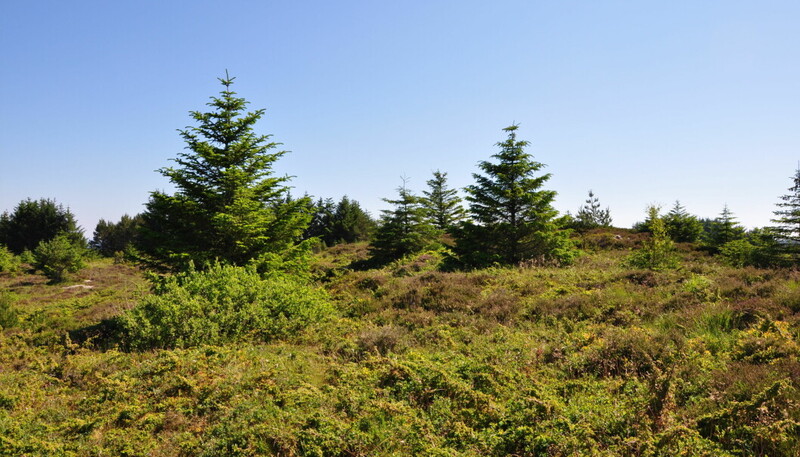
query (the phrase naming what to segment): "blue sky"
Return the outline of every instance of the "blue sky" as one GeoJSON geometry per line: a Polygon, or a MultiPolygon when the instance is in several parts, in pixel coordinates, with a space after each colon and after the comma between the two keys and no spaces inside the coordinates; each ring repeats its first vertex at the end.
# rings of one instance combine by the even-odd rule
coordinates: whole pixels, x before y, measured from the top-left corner
{"type": "Polygon", "coordinates": [[[553,175],[546,187],[558,192],[556,208],[576,212],[590,188],[611,211],[615,225],[626,227],[644,218],[645,206],[654,203],[670,207],[676,199],[700,217],[715,217],[726,202],[739,220],[750,227],[767,225],[779,196],[785,193],[800,158],[800,1],[436,1],[142,1],[4,2],[0,17],[0,210],[11,210],[23,198],[53,198],[72,209],[89,236],[98,219],[116,220],[123,214],[139,213],[152,190],[172,188],[156,169],[169,165],[184,146],[176,130],[192,124],[187,111],[204,109],[208,98],[221,90],[217,78],[227,70],[237,78],[233,88],[255,108],[268,110],[257,128],[292,152],[276,163],[278,173],[292,175],[295,193],[338,198],[347,193],[376,215],[406,175],[413,190],[421,192],[434,169],[446,171],[453,187],[470,185],[478,163],[497,151],[495,143],[504,139],[501,129],[516,121],[520,138],[532,142],[528,151],[553,175]]]}

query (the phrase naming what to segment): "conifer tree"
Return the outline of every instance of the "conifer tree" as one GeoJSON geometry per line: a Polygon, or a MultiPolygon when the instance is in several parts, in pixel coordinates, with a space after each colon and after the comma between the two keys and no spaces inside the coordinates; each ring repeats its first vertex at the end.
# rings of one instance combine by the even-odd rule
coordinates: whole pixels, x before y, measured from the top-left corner
{"type": "Polygon", "coordinates": [[[162,168],[158,171],[170,179],[178,191],[171,196],[161,192],[153,192],[144,212],[139,246],[145,253],[165,264],[180,264],[190,260],[200,265],[216,259],[233,264],[243,264],[264,254],[292,257],[297,255],[297,242],[310,219],[308,198],[289,199],[288,177],[273,176],[272,165],[287,151],[275,151],[279,143],[270,142],[270,136],[255,134],[254,126],[264,113],[263,109],[245,113],[247,102],[230,89],[235,78],[226,77],[219,79],[224,88],[218,97],[211,97],[209,112],[192,111],[191,116],[199,125],[180,131],[189,152],[180,153],[175,160],[177,167],[162,168]]]}
{"type": "Polygon", "coordinates": [[[745,232],[744,228],[738,225],[737,221],[727,204],[725,204],[722,211],[718,217],[711,221],[708,227],[708,232],[706,236],[706,245],[709,250],[716,252],[724,245],[729,242],[745,238],[745,232]]]}
{"type": "Polygon", "coordinates": [[[394,200],[390,199],[383,200],[392,205],[393,209],[383,210],[380,222],[370,249],[372,257],[380,261],[391,261],[422,250],[437,240],[439,233],[436,229],[426,218],[426,212],[421,203],[420,197],[413,195],[406,187],[407,179],[403,177],[403,183],[398,189],[398,198],[394,200]]]}
{"type": "Polygon", "coordinates": [[[86,242],[82,230],[77,224],[73,215],[70,210],[52,199],[41,199],[37,200],[27,199],[20,202],[12,212],[4,212],[0,217],[0,245],[4,245],[15,254],[20,254],[26,250],[33,251],[41,242],[53,240],[58,234],[66,234],[70,241],[79,246],[85,246],[86,242]]]}
{"type": "Polygon", "coordinates": [[[612,222],[609,208],[602,209],[598,199],[590,189],[588,193],[588,198],[585,202],[584,206],[580,208],[575,217],[575,227],[580,230],[585,230],[600,227],[610,227],[612,222]]]}
{"type": "Polygon", "coordinates": [[[339,202],[335,203],[333,199],[319,200],[314,204],[313,215],[311,222],[305,233],[304,238],[316,237],[327,246],[332,246],[339,243],[349,243],[368,240],[374,231],[376,225],[368,213],[362,209],[358,202],[344,195],[339,202]]]}
{"type": "Polygon", "coordinates": [[[664,218],[664,223],[666,227],[667,233],[672,240],[676,242],[695,242],[699,240],[703,232],[703,228],[702,224],[696,216],[689,214],[679,201],[676,201],[674,206],[664,218]]]}
{"type": "Polygon", "coordinates": [[[122,216],[119,222],[115,223],[101,219],[98,223],[93,233],[93,238],[90,242],[90,247],[100,253],[101,255],[109,257],[118,252],[125,251],[128,246],[133,244],[143,217],[139,215],[132,217],[126,214],[122,216]]]}
{"type": "Polygon", "coordinates": [[[453,226],[463,219],[465,215],[465,211],[461,204],[462,199],[457,194],[457,189],[448,188],[447,183],[447,173],[437,170],[433,172],[433,178],[427,181],[428,186],[428,190],[423,192],[424,197],[422,198],[421,202],[427,213],[428,218],[433,225],[438,229],[442,231],[447,231],[453,226]]]}
{"type": "Polygon", "coordinates": [[[544,164],[534,161],[532,156],[524,150],[530,143],[516,139],[517,124],[503,129],[509,135],[505,141],[496,144],[501,150],[492,156],[497,162],[482,161],[478,167],[486,174],[472,174],[477,183],[466,188],[469,208],[473,221],[462,224],[457,234],[456,252],[467,266],[479,266],[493,263],[514,264],[531,259],[564,262],[570,261],[575,254],[567,232],[559,229],[556,222],[558,212],[551,206],[557,192],[540,189],[551,176],[548,172],[538,176],[534,175],[543,168],[544,164]]]}
{"type": "Polygon", "coordinates": [[[800,165],[792,178],[792,186],[787,189],[791,192],[780,197],[780,201],[775,205],[779,208],[772,213],[776,216],[772,221],[775,225],[770,227],[770,232],[774,237],[778,243],[778,250],[788,262],[795,264],[800,260],[800,165]]]}
{"type": "Polygon", "coordinates": [[[358,202],[347,197],[343,196],[337,204],[335,209],[331,231],[331,238],[334,243],[350,243],[368,240],[372,235],[376,226],[375,222],[366,211],[363,210],[358,202]]]}
{"type": "Polygon", "coordinates": [[[647,209],[648,216],[647,220],[650,221],[651,238],[644,242],[642,248],[632,253],[628,259],[629,265],[638,268],[646,268],[654,270],[660,270],[674,268],[678,267],[678,258],[676,254],[673,240],[668,236],[665,219],[659,215],[660,208],[656,206],[649,206],[647,209]]]}

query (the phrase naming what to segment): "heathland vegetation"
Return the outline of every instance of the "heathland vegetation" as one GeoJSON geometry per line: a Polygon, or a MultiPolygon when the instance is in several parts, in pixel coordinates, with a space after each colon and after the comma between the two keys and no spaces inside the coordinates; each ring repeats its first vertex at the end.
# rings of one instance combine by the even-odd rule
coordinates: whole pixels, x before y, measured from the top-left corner
{"type": "Polygon", "coordinates": [[[691,216],[678,201],[665,215],[654,205],[633,229],[613,228],[611,212],[592,191],[575,214],[559,214],[552,205],[556,193],[546,188],[548,178],[513,124],[461,196],[447,184],[447,173],[437,170],[418,196],[403,181],[377,221],[354,200],[291,196],[286,177],[275,177],[271,166],[284,154],[270,138],[253,130],[264,110],[248,112],[227,74],[208,112],[190,112],[197,125],[180,132],[188,147],[163,174],[174,184],[175,193],[152,192],[143,214],[99,222],[88,242],[70,211],[53,200],[25,200],[0,216],[0,456],[371,456],[375,455],[464,456],[798,456],[800,442],[800,169],[794,175],[789,193],[779,198],[773,226],[747,231],[726,204],[716,218],[691,216]]]}

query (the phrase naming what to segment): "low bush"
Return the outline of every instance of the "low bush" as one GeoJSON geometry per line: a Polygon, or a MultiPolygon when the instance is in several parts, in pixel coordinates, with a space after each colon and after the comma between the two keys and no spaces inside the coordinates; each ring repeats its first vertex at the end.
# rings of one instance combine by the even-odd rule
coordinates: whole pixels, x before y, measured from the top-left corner
{"type": "Polygon", "coordinates": [[[41,242],[36,248],[33,253],[34,259],[34,267],[38,270],[43,272],[47,278],[54,282],[59,282],[64,281],[69,273],[73,273],[78,271],[84,267],[84,259],[85,249],[77,244],[67,234],[61,234],[51,240],[41,242]]]}
{"type": "Polygon", "coordinates": [[[773,321],[766,319],[758,325],[745,331],[736,342],[732,352],[732,359],[754,363],[769,363],[776,360],[795,357],[800,353],[800,347],[793,336],[788,323],[781,321],[773,321]]]}
{"type": "Polygon", "coordinates": [[[720,247],[720,254],[729,265],[736,267],[753,266],[760,267],[767,267],[771,265],[773,257],[763,246],[756,245],[745,239],[741,239],[728,242],[720,247]]]}
{"type": "Polygon", "coordinates": [[[676,268],[678,265],[678,257],[676,256],[674,243],[667,234],[663,219],[659,217],[657,207],[649,207],[649,212],[650,228],[652,232],[651,238],[643,243],[642,248],[632,253],[626,261],[630,267],[654,270],[660,270],[676,268]]]}
{"type": "Polygon", "coordinates": [[[17,273],[20,269],[20,262],[19,258],[12,253],[6,246],[0,245],[0,273],[17,273]]]}
{"type": "Polygon", "coordinates": [[[15,326],[18,320],[18,314],[13,305],[16,300],[16,296],[12,292],[0,291],[0,329],[3,329],[15,326]]]}
{"type": "Polygon", "coordinates": [[[216,264],[203,271],[191,270],[185,273],[157,281],[153,295],[145,297],[139,305],[119,318],[126,344],[133,349],[190,347],[205,344],[216,344],[247,339],[266,341],[292,334],[329,315],[333,310],[326,293],[295,277],[275,273],[264,279],[254,268],[230,266],[216,264]]]}

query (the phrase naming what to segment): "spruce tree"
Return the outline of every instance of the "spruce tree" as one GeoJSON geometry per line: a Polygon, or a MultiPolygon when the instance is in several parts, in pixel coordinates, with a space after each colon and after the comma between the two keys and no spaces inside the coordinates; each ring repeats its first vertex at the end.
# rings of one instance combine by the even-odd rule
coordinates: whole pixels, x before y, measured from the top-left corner
{"type": "Polygon", "coordinates": [[[336,204],[333,199],[320,199],[314,204],[312,221],[304,234],[304,238],[316,237],[327,246],[332,246],[339,243],[350,243],[368,240],[374,231],[376,225],[368,213],[362,209],[358,202],[343,195],[341,200],[336,204]]]}
{"type": "Polygon", "coordinates": [[[738,225],[737,221],[727,204],[725,204],[722,211],[718,217],[711,221],[708,227],[708,231],[706,237],[706,245],[708,249],[714,252],[718,252],[721,247],[727,243],[745,238],[745,232],[744,228],[738,225]]]}
{"type": "Polygon", "coordinates": [[[26,250],[32,251],[42,242],[49,241],[61,234],[65,234],[73,244],[84,247],[86,243],[82,230],[77,224],[74,217],[70,210],[52,199],[41,199],[37,200],[27,199],[20,202],[11,213],[5,211],[0,217],[0,245],[4,245],[15,254],[20,254],[26,250]]]}
{"type": "Polygon", "coordinates": [[[93,238],[90,242],[90,247],[104,256],[110,257],[119,252],[125,251],[129,246],[133,244],[137,235],[142,219],[142,215],[137,215],[133,217],[126,214],[122,216],[119,222],[115,223],[101,219],[98,223],[93,233],[93,238]]]}
{"type": "Polygon", "coordinates": [[[602,209],[598,199],[591,189],[588,193],[588,198],[585,203],[578,211],[575,217],[574,225],[579,230],[585,230],[600,227],[610,227],[612,222],[609,208],[602,209]]]}
{"type": "Polygon", "coordinates": [[[442,231],[447,231],[465,217],[465,211],[461,204],[462,199],[457,194],[457,190],[448,188],[447,183],[447,173],[437,170],[433,172],[433,178],[427,181],[428,186],[428,190],[423,192],[422,205],[426,210],[429,221],[437,228],[442,231]]]}
{"type": "Polygon", "coordinates": [[[549,173],[536,175],[545,165],[535,161],[525,150],[529,142],[516,139],[517,124],[503,129],[509,135],[505,141],[496,144],[501,150],[492,156],[497,162],[482,161],[478,166],[485,174],[472,174],[477,183],[466,188],[470,214],[473,220],[462,225],[457,234],[456,252],[466,265],[474,267],[493,263],[516,264],[525,260],[568,262],[574,257],[575,253],[566,231],[560,230],[556,222],[558,212],[551,206],[557,192],[540,189],[550,177],[549,173]]]}
{"type": "Polygon", "coordinates": [[[287,151],[276,151],[278,143],[270,141],[270,135],[259,135],[254,132],[255,123],[265,114],[263,109],[246,113],[247,102],[230,89],[235,78],[225,76],[219,79],[224,88],[218,97],[211,97],[209,112],[191,111],[191,116],[199,125],[180,130],[188,151],[177,155],[175,166],[158,170],[176,186],[177,192],[171,195],[161,192],[153,192],[144,212],[139,248],[161,263],[178,265],[190,260],[200,265],[215,260],[242,265],[264,254],[270,254],[282,257],[297,257],[297,242],[310,220],[309,198],[289,199],[288,177],[273,176],[272,165],[287,151]]]}
{"type": "Polygon", "coordinates": [[[628,259],[628,264],[633,267],[659,270],[675,268],[680,264],[677,256],[673,240],[668,235],[664,217],[663,219],[659,214],[660,207],[650,205],[647,209],[651,237],[643,243],[642,248],[632,253],[628,259]]]}
{"type": "Polygon", "coordinates": [[[312,203],[310,210],[312,215],[309,224],[303,234],[303,239],[317,238],[330,247],[331,231],[336,204],[332,198],[319,198],[316,202],[312,203]]]}
{"type": "Polygon", "coordinates": [[[428,222],[425,210],[422,206],[420,197],[413,195],[406,186],[407,179],[403,178],[403,183],[398,189],[398,199],[384,199],[384,201],[392,205],[393,209],[383,210],[380,222],[370,249],[373,258],[382,262],[392,261],[422,250],[436,241],[440,234],[433,225],[428,222]]]}
{"type": "Polygon", "coordinates": [[[695,242],[699,240],[703,232],[703,226],[696,216],[689,214],[679,201],[676,201],[674,206],[664,218],[664,222],[666,227],[667,233],[672,240],[676,242],[695,242]]]}
{"type": "Polygon", "coordinates": [[[341,200],[337,203],[333,218],[331,230],[331,238],[334,243],[350,243],[369,240],[377,226],[370,216],[367,212],[363,210],[358,202],[347,197],[343,196],[341,200]]]}
{"type": "Polygon", "coordinates": [[[800,259],[800,165],[792,178],[792,186],[787,189],[791,192],[780,197],[780,201],[775,205],[779,208],[772,213],[776,216],[772,221],[775,225],[770,227],[770,232],[778,243],[777,247],[784,260],[795,265],[800,259]]]}

